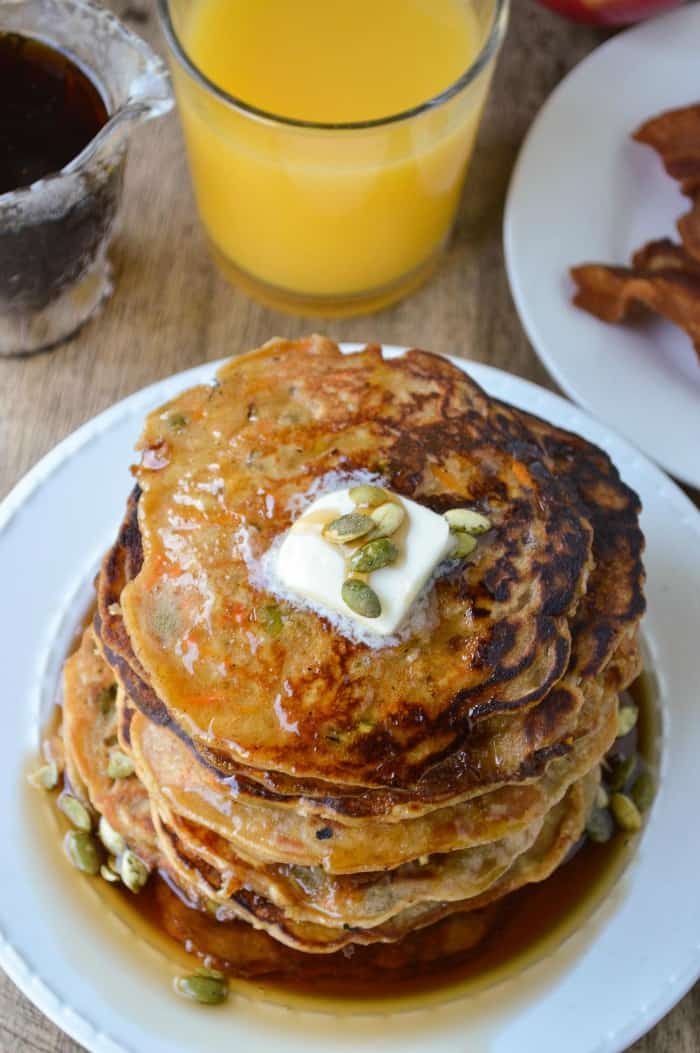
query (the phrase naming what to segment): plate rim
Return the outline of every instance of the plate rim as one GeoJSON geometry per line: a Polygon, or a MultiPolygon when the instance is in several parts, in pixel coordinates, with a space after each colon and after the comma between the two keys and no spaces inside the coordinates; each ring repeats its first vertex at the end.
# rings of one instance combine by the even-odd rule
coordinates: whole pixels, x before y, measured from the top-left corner
{"type": "MultiPolygon", "coordinates": [[[[610,61],[609,54],[624,46],[631,39],[650,36],[672,22],[697,21],[700,15],[696,5],[684,5],[679,8],[659,15],[624,29],[597,46],[577,63],[556,85],[541,105],[521,142],[508,186],[502,224],[502,239],[507,279],[517,314],[530,344],[550,376],[566,396],[604,426],[617,431],[602,415],[594,401],[551,349],[550,343],[542,334],[540,321],[543,313],[535,315],[523,286],[523,269],[516,261],[519,242],[515,227],[518,217],[518,197],[522,192],[525,167],[529,160],[529,152],[541,126],[577,77],[586,74],[589,66],[603,59],[610,61]]],[[[616,433],[669,474],[692,488],[700,489],[700,468],[695,475],[685,466],[679,466],[667,455],[652,453],[643,440],[630,431],[616,433]]]]}
{"type": "MultiPolygon", "coordinates": [[[[126,416],[142,415],[143,411],[164,401],[190,384],[206,382],[228,358],[207,362],[161,379],[128,395],[85,422],[45,454],[12,488],[0,504],[0,546],[5,528],[38,488],[86,444],[99,437],[126,416]]],[[[94,1053],[135,1053],[128,1046],[105,1035],[92,1022],[63,1003],[51,990],[44,977],[35,973],[0,931],[0,966],[23,993],[58,1027],[94,1053]]],[[[489,391],[491,379],[503,377],[517,389],[559,403],[583,423],[589,418],[596,429],[606,433],[628,458],[636,459],[662,489],[668,488],[684,510],[692,527],[700,538],[700,512],[682,490],[653,462],[613,429],[585,410],[537,384],[495,367],[452,356],[440,356],[447,358],[489,391]]],[[[683,997],[700,975],[700,953],[673,982],[665,984],[655,1001],[645,1007],[646,1012],[630,1021],[628,1026],[603,1039],[594,1053],[617,1053],[649,1030],[683,997]]],[[[410,348],[384,344],[383,350],[389,357],[402,354],[410,348]]],[[[364,343],[343,343],[343,351],[351,351],[363,347],[364,343]]]]}

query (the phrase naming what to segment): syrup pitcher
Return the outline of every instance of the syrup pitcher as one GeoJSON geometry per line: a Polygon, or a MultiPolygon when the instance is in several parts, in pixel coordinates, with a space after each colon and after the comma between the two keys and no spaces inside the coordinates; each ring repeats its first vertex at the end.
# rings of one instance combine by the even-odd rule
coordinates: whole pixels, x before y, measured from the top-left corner
{"type": "Polygon", "coordinates": [[[128,135],[142,122],[165,113],[173,106],[165,66],[149,47],[110,13],[88,0],[0,0],[1,75],[13,83],[6,127],[0,127],[5,157],[0,162],[0,354],[26,354],[57,345],[77,331],[97,310],[112,291],[111,270],[107,254],[122,196],[128,135]]]}

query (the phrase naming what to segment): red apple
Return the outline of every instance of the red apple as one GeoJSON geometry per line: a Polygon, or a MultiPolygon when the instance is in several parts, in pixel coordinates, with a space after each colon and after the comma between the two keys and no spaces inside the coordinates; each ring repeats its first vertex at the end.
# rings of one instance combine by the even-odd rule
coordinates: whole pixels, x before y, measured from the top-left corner
{"type": "Polygon", "coordinates": [[[545,6],[570,19],[591,24],[612,26],[632,23],[678,6],[683,0],[538,0],[545,6]]]}

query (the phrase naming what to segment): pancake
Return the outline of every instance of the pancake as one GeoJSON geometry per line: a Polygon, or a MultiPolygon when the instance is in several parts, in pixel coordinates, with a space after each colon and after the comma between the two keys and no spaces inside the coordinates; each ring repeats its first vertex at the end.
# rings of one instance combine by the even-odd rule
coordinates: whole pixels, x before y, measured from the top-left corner
{"type": "Polygon", "coordinates": [[[139,779],[134,775],[127,778],[111,779],[108,773],[110,754],[119,745],[118,710],[116,704],[116,685],[112,671],[100,653],[92,629],[88,627],[83,634],[79,647],[64,665],[63,682],[62,731],[70,790],[106,818],[110,825],[125,838],[130,848],[146,862],[153,865],[158,857],[148,795],[139,779]]]}
{"type": "Polygon", "coordinates": [[[209,943],[248,974],[287,970],[299,954],[315,961],[318,976],[345,952],[398,969],[473,946],[489,932],[514,891],[550,876],[580,843],[600,780],[600,767],[617,736],[619,696],[640,670],[638,626],[645,607],[639,504],[606,455],[582,439],[494,400],[447,360],[418,350],[387,361],[375,345],[346,357],[329,340],[315,337],[295,342],[278,340],[222,366],[214,384],[191,389],[149,415],[139,444],[141,459],[121,527],[96,579],[97,613],[76,654],[66,662],[63,734],[68,778],[80,796],[109,821],[179,899],[165,928],[207,930],[209,943]],[[381,638],[285,594],[274,574],[275,553],[290,527],[316,497],[361,482],[374,482],[439,514],[466,506],[487,516],[490,526],[466,559],[443,559],[395,636],[381,638]],[[123,780],[109,778],[109,753],[118,746],[133,762],[134,773],[123,780]],[[243,931],[250,937],[239,951],[231,940],[243,931]]]}
{"type": "MultiPolygon", "coordinates": [[[[166,827],[165,841],[177,847],[159,855],[153,844],[153,826],[143,822],[144,806],[150,801],[147,792],[136,777],[111,781],[106,775],[108,752],[116,740],[118,708],[114,705],[102,713],[98,700],[111,683],[110,672],[96,648],[90,628],[84,634],[79,650],[69,659],[64,700],[67,754],[79,756],[84,783],[92,788],[91,802],[149,863],[156,864],[176,882],[193,903],[205,900],[219,902],[227,909],[226,917],[243,917],[284,938],[283,943],[307,950],[311,947],[330,953],[352,942],[367,943],[399,939],[422,924],[431,924],[451,911],[451,903],[430,901],[421,905],[403,903],[400,911],[373,926],[377,933],[349,931],[347,921],[335,928],[328,924],[310,923],[246,885],[232,899],[207,881],[200,871],[212,878],[214,871],[211,858],[196,857],[196,868],[175,831],[166,827]],[[86,751],[81,730],[96,726],[100,729],[100,747],[95,749],[95,739],[86,751]],[[81,718],[81,712],[95,717],[94,709],[100,710],[100,720],[81,718]]],[[[583,799],[578,786],[573,790],[574,810],[558,805],[537,828],[537,841],[530,833],[525,840],[535,841],[516,870],[499,859],[472,884],[473,894],[488,902],[488,888],[506,880],[512,888],[553,865],[554,852],[562,853],[564,840],[579,836],[583,823],[583,799]]],[[[420,882],[430,882],[430,866],[423,866],[420,882]]],[[[443,894],[449,889],[449,878],[433,888],[443,894]]],[[[156,820],[159,847],[164,844],[161,823],[156,820]]],[[[465,909],[464,896],[454,909],[465,909]]],[[[491,851],[498,856],[498,846],[491,851]]],[[[459,866],[455,858],[451,867],[459,866]]]]}
{"type": "MultiPolygon", "coordinates": [[[[412,786],[445,756],[455,750],[474,720],[494,713],[526,710],[540,701],[565,673],[571,650],[570,622],[591,569],[592,529],[578,496],[541,465],[531,473],[534,457],[524,428],[508,417],[506,428],[482,391],[450,363],[420,351],[386,362],[377,348],[346,357],[330,342],[315,338],[300,345],[277,341],[222,368],[216,386],[196,388],[149,416],[140,444],[138,521],[143,555],[141,569],[120,593],[121,612],[133,654],[171,721],[199,747],[217,751],[246,766],[362,787],[412,786]],[[346,480],[388,464],[381,483],[440,512],[466,500],[488,511],[494,529],[470,562],[457,564],[434,585],[437,622],[400,645],[372,651],[329,630],[328,622],[313,612],[281,604],[283,630],[274,640],[267,637],[256,612],[276,599],[254,582],[260,558],[292,523],[302,495],[316,491],[319,479],[346,480]],[[283,699],[287,719],[281,723],[274,702],[283,699]],[[174,418],[188,423],[175,431],[168,422],[174,418]]],[[[133,684],[132,699],[147,710],[148,696],[133,684]]]]}
{"type": "MultiPolygon", "coordinates": [[[[542,774],[552,759],[567,753],[576,737],[589,731],[595,710],[589,706],[580,720],[585,691],[596,691],[594,677],[567,676],[536,706],[525,713],[494,717],[480,722],[470,733],[467,745],[425,775],[412,793],[332,785],[316,780],[297,780],[276,771],[264,772],[228,761],[207,747],[197,747],[201,761],[227,778],[238,799],[262,800],[323,817],[340,816],[344,822],[363,821],[372,814],[395,820],[416,816],[443,805],[462,800],[503,783],[533,779],[542,774]]],[[[168,717],[156,696],[133,671],[134,656],[129,663],[118,653],[129,648],[118,601],[132,570],[139,567],[140,538],[137,519],[138,492],[133,492],[117,541],[106,559],[98,581],[98,608],[97,625],[110,661],[130,693],[148,690],[149,700],[144,712],[158,714],[158,723],[169,725],[168,717]]],[[[618,635],[616,652],[607,654],[604,669],[610,689],[623,690],[637,675],[641,666],[636,637],[636,622],[632,621],[618,635]]],[[[598,583],[603,595],[585,600],[589,607],[596,603],[603,612],[609,599],[607,584],[622,568],[612,566],[620,553],[613,548],[594,570],[591,580],[598,583]]],[[[627,569],[635,604],[641,594],[642,576],[634,564],[627,569]]],[[[177,724],[170,727],[185,741],[189,741],[177,724]]],[[[605,514],[602,508],[596,513],[601,519],[605,514]]],[[[634,505],[626,511],[632,516],[634,505]]]]}
{"type": "Polygon", "coordinates": [[[534,843],[542,827],[543,817],[521,831],[494,842],[466,850],[437,855],[384,872],[338,877],[328,875],[319,868],[269,864],[256,867],[241,860],[226,841],[209,831],[174,816],[156,798],[151,798],[160,815],[159,834],[162,825],[176,837],[183,851],[207,866],[207,874],[216,873],[216,880],[206,888],[206,897],[224,905],[243,888],[265,899],[283,911],[289,920],[331,927],[346,926],[368,929],[383,924],[408,909],[433,901],[452,902],[481,894],[506,873],[517,857],[534,843]]]}
{"type": "Polygon", "coordinates": [[[334,818],[320,823],[318,815],[304,815],[289,807],[243,802],[231,793],[231,787],[202,766],[177,736],[137,715],[132,725],[132,741],[136,766],[152,797],[156,793],[170,812],[205,827],[227,841],[244,861],[255,862],[279,862],[308,867],[321,867],[330,874],[359,873],[391,868],[429,854],[458,850],[495,841],[540,819],[564,794],[571,783],[588,771],[611,746],[616,734],[617,695],[611,692],[597,709],[598,722],[594,730],[579,739],[569,755],[553,761],[543,777],[530,783],[505,786],[492,792],[405,822],[368,821],[348,826],[334,818]]]}
{"type": "Polygon", "coordinates": [[[577,435],[562,430],[521,411],[519,416],[527,425],[540,444],[548,464],[577,488],[584,502],[594,530],[593,550],[594,564],[585,595],[574,618],[572,668],[581,678],[594,677],[601,673],[623,647],[632,663],[621,677],[622,690],[638,675],[640,665],[638,655],[633,655],[639,622],[645,611],[644,587],[645,575],[643,564],[644,540],[639,523],[641,507],[638,496],[620,480],[619,475],[605,453],[577,435]]]}
{"type": "MultiPolygon", "coordinates": [[[[536,456],[549,460],[551,470],[568,475],[571,486],[579,479],[584,479],[588,518],[597,517],[599,561],[594,568],[596,588],[586,593],[587,610],[598,610],[601,619],[584,634],[585,619],[579,618],[575,634],[582,667],[585,673],[584,652],[597,653],[596,666],[589,663],[589,674],[606,667],[623,639],[626,625],[632,639],[643,608],[641,558],[641,536],[637,525],[638,499],[623,485],[606,456],[573,436],[553,429],[544,450],[545,424],[533,422],[543,442],[535,444],[530,437],[527,455],[534,470],[541,471],[536,456]],[[615,601],[624,595],[626,603],[615,601]]],[[[552,756],[563,751],[562,742],[572,730],[576,715],[577,698],[561,679],[555,693],[549,692],[535,716],[522,715],[520,725],[507,722],[509,740],[521,743],[519,752],[503,746],[489,753],[510,764],[506,771],[489,772],[478,738],[482,728],[482,740],[492,744],[498,739],[498,723],[469,720],[464,723],[471,749],[458,752],[431,766],[413,789],[424,799],[446,804],[460,779],[459,796],[471,790],[464,783],[478,775],[482,780],[496,782],[506,779],[531,777],[541,772],[552,756]],[[538,738],[533,734],[532,723],[535,719],[546,733],[538,738]]],[[[321,781],[292,776],[275,769],[259,772],[209,743],[199,740],[195,745],[202,757],[225,774],[244,780],[258,780],[271,794],[328,797],[328,786],[321,781]]],[[[145,682],[146,675],[127,645],[115,648],[115,662],[121,662],[130,693],[152,719],[172,724],[167,708],[145,682]]],[[[141,566],[140,535],[134,506],[139,496],[137,491],[122,534],[136,542],[124,545],[117,557],[141,566]]],[[[511,419],[517,412],[501,406],[498,414],[503,430],[517,428],[511,419]]],[[[376,812],[386,811],[389,800],[385,792],[378,794],[376,812]]],[[[346,796],[354,790],[335,780],[333,790],[346,796]]],[[[371,799],[362,785],[362,814],[371,807],[371,799]]],[[[346,731],[337,728],[334,733],[338,748],[345,743],[346,731]]],[[[106,581],[115,559],[114,549],[102,576],[106,581]]],[[[346,803],[337,809],[351,815],[354,806],[346,803]]],[[[121,589],[111,588],[107,594],[121,596],[121,589]]],[[[175,722],[177,730],[188,739],[187,731],[175,722]]],[[[120,613],[106,621],[121,622],[120,613]]],[[[525,442],[516,435],[511,444],[525,442]]],[[[639,660],[632,664],[630,679],[639,660]]],[[[122,582],[130,579],[123,571],[122,582]]],[[[122,639],[127,636],[121,624],[122,639]]]]}
{"type": "MultiPolygon", "coordinates": [[[[276,885],[260,882],[251,868],[243,868],[223,839],[187,837],[187,829],[170,815],[168,824],[159,817],[157,787],[146,788],[136,776],[114,781],[106,775],[110,752],[121,732],[121,744],[133,751],[138,765],[139,728],[145,723],[140,714],[124,716],[125,699],[115,700],[113,675],[98,650],[92,629],[88,628],[64,672],[64,738],[67,754],[76,763],[93,805],[149,864],[160,866],[193,902],[217,903],[233,916],[252,919],[293,947],[330,953],[352,942],[367,943],[402,938],[409,931],[449,913],[454,902],[464,909],[465,901],[484,896],[507,879],[511,888],[546,869],[556,846],[550,832],[568,830],[561,804],[519,833],[476,850],[432,856],[428,861],[361,880],[343,894],[338,887],[321,887],[322,873],[279,867],[276,885]],[[400,888],[390,899],[387,880],[400,888]],[[153,826],[148,819],[149,807],[156,812],[153,826]],[[333,912],[344,918],[333,925],[333,912]],[[516,863],[524,852],[526,857],[516,870],[516,863]]],[[[577,838],[583,825],[581,795],[577,787],[569,793],[577,803],[573,825],[577,838]]],[[[610,743],[611,727],[608,718],[605,743],[610,743]]]]}
{"type": "MultiPolygon", "coordinates": [[[[429,902],[406,909],[388,921],[370,929],[334,927],[292,920],[285,911],[247,888],[237,892],[222,905],[217,915],[221,920],[242,919],[265,931],[288,946],[311,953],[331,953],[351,944],[363,945],[404,939],[408,933],[433,924],[453,913],[479,909],[532,881],[544,880],[558,866],[581,837],[599,780],[598,769],[571,787],[565,798],[548,815],[535,842],[490,890],[469,899],[452,902],[429,902]]],[[[163,823],[156,820],[159,837],[180,885],[194,901],[218,902],[217,883],[219,876],[209,862],[192,851],[163,823]]]]}

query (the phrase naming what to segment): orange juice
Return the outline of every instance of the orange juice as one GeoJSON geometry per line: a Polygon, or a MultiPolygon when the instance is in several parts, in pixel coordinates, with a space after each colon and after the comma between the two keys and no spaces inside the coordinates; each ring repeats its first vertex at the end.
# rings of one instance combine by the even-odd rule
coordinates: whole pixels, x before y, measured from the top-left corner
{"type": "Polygon", "coordinates": [[[435,258],[451,227],[489,79],[489,68],[439,105],[421,106],[452,87],[478,56],[490,28],[477,14],[477,0],[269,0],[173,0],[175,31],[192,68],[174,67],[175,79],[199,211],[218,258],[233,275],[306,304],[325,308],[391,297],[435,258]],[[192,67],[201,72],[218,92],[196,79],[192,67]],[[401,119],[391,119],[417,107],[421,112],[401,119]]]}

